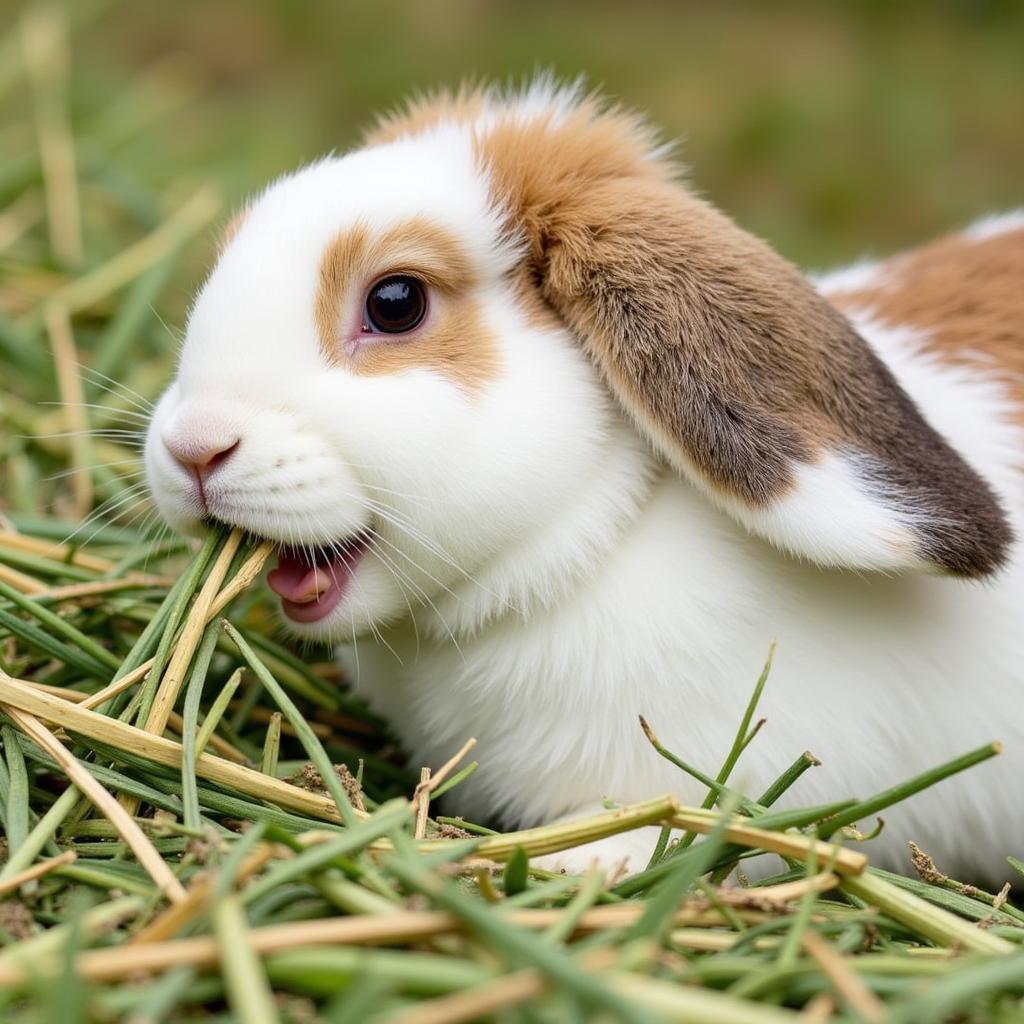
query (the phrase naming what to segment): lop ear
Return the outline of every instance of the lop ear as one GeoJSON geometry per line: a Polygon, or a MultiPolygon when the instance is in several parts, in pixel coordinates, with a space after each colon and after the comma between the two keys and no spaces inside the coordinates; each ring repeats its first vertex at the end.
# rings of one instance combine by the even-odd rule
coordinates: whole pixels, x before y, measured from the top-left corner
{"type": "Polygon", "coordinates": [[[791,264],[684,188],[652,145],[648,130],[628,116],[586,99],[572,108],[533,118],[512,111],[477,142],[511,226],[527,242],[526,266],[544,297],[586,347],[621,405],[671,464],[750,530],[792,553],[826,565],[889,570],[927,568],[964,576],[982,576],[1001,566],[1013,535],[991,488],[925,420],[898,381],[841,314],[822,299],[791,264]]]}

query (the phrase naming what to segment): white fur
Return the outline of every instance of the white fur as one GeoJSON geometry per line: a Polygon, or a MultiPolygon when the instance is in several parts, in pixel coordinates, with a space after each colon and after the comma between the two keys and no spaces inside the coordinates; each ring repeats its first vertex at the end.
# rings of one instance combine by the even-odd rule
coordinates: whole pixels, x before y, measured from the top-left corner
{"type": "Polygon", "coordinates": [[[962,232],[963,237],[973,242],[981,242],[1005,233],[1024,230],[1024,208],[990,215],[977,220],[962,232]]]}
{"type": "Polygon", "coordinates": [[[921,516],[913,511],[889,507],[876,495],[872,486],[871,460],[855,453],[833,452],[813,463],[796,465],[793,470],[794,486],[783,500],[774,502],[766,509],[755,509],[741,501],[717,500],[744,526],[797,557],[808,557],[818,565],[887,571],[916,567],[924,570],[926,564],[917,552],[917,541],[911,526],[921,516]],[[822,509],[828,509],[830,514],[823,516],[822,509]]]}
{"type": "MultiPolygon", "coordinates": [[[[914,838],[952,873],[1000,875],[1005,854],[1024,850],[1021,805],[1024,568],[1019,559],[991,583],[838,571],[796,561],[760,539],[663,465],[612,404],[591,364],[567,332],[528,325],[504,276],[514,254],[501,235],[464,129],[448,124],[422,137],[320,162],[274,184],[260,197],[196,300],[177,379],[159,403],[146,447],[147,470],[160,508],[177,527],[192,528],[198,515],[189,477],[165,449],[165,440],[238,435],[241,448],[207,482],[209,509],[220,518],[282,541],[323,543],[373,522],[380,541],[357,569],[351,594],[321,623],[299,632],[327,639],[360,638],[349,658],[357,690],[390,719],[416,764],[439,765],[469,736],[478,736],[480,769],[452,796],[452,810],[522,826],[595,810],[605,797],[626,803],[671,790],[690,803],[704,797],[700,786],[654,754],[636,724],[641,712],[677,754],[710,773],[721,763],[772,637],[779,649],[762,708],[769,723],[743,756],[735,781],[754,797],[808,746],[823,760],[787,799],[810,804],[871,793],[996,737],[1007,741],[1007,754],[885,813],[887,828],[869,849],[881,864],[906,866],[905,839],[914,838]],[[428,216],[460,237],[480,276],[475,298],[500,349],[501,373],[476,396],[432,370],[362,378],[323,361],[311,313],[318,261],[330,238],[358,222],[377,232],[417,213],[428,216]]],[[[1020,436],[1004,392],[983,369],[953,368],[921,355],[914,335],[865,320],[857,324],[933,423],[999,491],[1016,519],[1021,509],[1020,436]]],[[[795,493],[767,517],[779,547],[806,549],[806,522],[814,520],[820,560],[875,569],[906,565],[907,516],[875,500],[856,454],[837,452],[802,471],[795,493]],[[822,502],[842,513],[822,533],[822,502]]],[[[653,839],[647,832],[603,843],[597,856],[642,868],[653,839]]],[[[345,303],[361,301],[358,281],[345,303]]]]}
{"type": "Polygon", "coordinates": [[[879,281],[883,266],[878,261],[864,259],[846,267],[808,275],[817,288],[824,294],[833,294],[859,290],[875,286],[879,281]]]}

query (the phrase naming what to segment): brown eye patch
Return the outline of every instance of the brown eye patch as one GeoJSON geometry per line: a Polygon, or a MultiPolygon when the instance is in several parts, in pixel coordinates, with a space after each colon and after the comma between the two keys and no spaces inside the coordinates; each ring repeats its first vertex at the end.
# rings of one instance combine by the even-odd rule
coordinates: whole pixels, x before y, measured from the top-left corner
{"type": "Polygon", "coordinates": [[[321,261],[313,313],[322,351],[329,362],[360,375],[372,376],[397,373],[416,368],[436,370],[469,392],[478,391],[497,374],[499,366],[497,347],[470,292],[477,280],[467,253],[450,233],[425,218],[413,218],[376,235],[363,223],[341,232],[327,247],[321,261]],[[357,325],[349,322],[352,316],[361,317],[367,342],[350,355],[344,345],[357,325]],[[399,335],[422,327],[399,344],[374,343],[374,335],[399,335]],[[429,321],[424,323],[428,305],[431,310],[429,321]],[[430,294],[435,294],[438,301],[431,303],[430,294]]]}

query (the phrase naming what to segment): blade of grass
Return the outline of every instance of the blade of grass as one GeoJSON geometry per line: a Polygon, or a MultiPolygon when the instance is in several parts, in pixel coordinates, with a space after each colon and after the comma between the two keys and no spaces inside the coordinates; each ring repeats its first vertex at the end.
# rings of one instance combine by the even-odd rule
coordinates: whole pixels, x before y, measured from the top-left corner
{"type": "Polygon", "coordinates": [[[324,868],[341,857],[350,857],[364,849],[374,840],[391,832],[396,828],[410,821],[412,812],[408,801],[397,799],[384,804],[366,820],[352,827],[338,837],[307,849],[290,860],[284,862],[247,887],[242,896],[244,902],[249,903],[272,891],[278,886],[324,868]]]}
{"type": "Polygon", "coordinates": [[[103,662],[82,650],[58,639],[48,632],[0,608],[0,626],[42,652],[61,663],[73,666],[91,677],[103,679],[109,675],[110,668],[103,662]]]}
{"type": "Polygon", "coordinates": [[[821,762],[809,751],[805,751],[774,781],[770,785],[756,801],[763,806],[770,807],[810,768],[820,766],[821,762]]]}
{"type": "Polygon", "coordinates": [[[252,550],[224,588],[220,591],[211,605],[208,614],[208,620],[221,612],[240,594],[251,585],[260,574],[267,560],[274,550],[275,545],[269,541],[262,541],[252,550]]]}
{"type": "Polygon", "coordinates": [[[117,379],[129,346],[138,335],[144,322],[153,315],[153,307],[171,275],[177,254],[176,248],[171,248],[136,280],[95,344],[91,363],[94,373],[87,384],[90,401],[95,401],[101,390],[98,378],[117,379]]]}
{"type": "Polygon", "coordinates": [[[584,875],[577,892],[567,906],[557,922],[550,926],[542,935],[542,941],[555,945],[562,944],[571,937],[585,912],[590,909],[597,900],[603,889],[604,883],[604,873],[598,869],[594,869],[584,875]]]}
{"type": "Polygon", "coordinates": [[[479,766],[478,761],[473,761],[437,787],[433,792],[433,796],[436,800],[457,786],[475,772],[479,766]]]}
{"type": "MultiPolygon", "coordinates": [[[[478,850],[479,855],[497,860],[504,860],[520,845],[532,856],[555,852],[646,825],[657,824],[674,814],[678,806],[673,796],[668,795],[587,818],[508,833],[486,835],[478,850]]],[[[445,840],[427,840],[419,845],[422,850],[436,849],[445,840]]],[[[454,824],[464,826],[468,823],[453,820],[454,824]]]]}
{"type": "Polygon", "coordinates": [[[57,263],[68,266],[78,265],[82,261],[83,247],[75,150],[68,114],[68,84],[70,61],[66,17],[61,7],[39,5],[28,9],[22,17],[21,25],[24,60],[32,87],[37,141],[42,169],[51,250],[57,263]]]}
{"type": "Polygon", "coordinates": [[[629,931],[628,939],[654,938],[660,942],[671,925],[674,911],[685,898],[700,877],[710,871],[716,862],[725,844],[727,831],[737,799],[733,797],[725,801],[720,820],[716,822],[707,839],[694,849],[692,856],[673,861],[670,871],[654,891],[642,917],[629,931]]]}
{"type": "Polygon", "coordinates": [[[29,783],[23,754],[13,728],[5,722],[0,728],[0,738],[2,738],[7,769],[5,801],[5,818],[8,848],[13,854],[23,847],[29,833],[29,783]]]}
{"type": "MultiPolygon", "coordinates": [[[[714,802],[728,796],[731,791],[722,783],[713,779],[681,759],[663,745],[644,716],[640,714],[639,721],[642,729],[648,741],[658,754],[702,784],[714,795],[714,799],[707,806],[713,806],[714,802]]],[[[741,795],[737,794],[738,800],[736,807],[746,815],[755,815],[764,809],[741,795]]]]}
{"type": "MultiPolygon", "coordinates": [[[[758,678],[746,707],[732,745],[715,780],[716,786],[725,786],[740,756],[752,737],[751,724],[770,672],[777,642],[772,640],[761,672],[758,678]]],[[[667,852],[666,857],[677,856],[693,842],[696,836],[696,832],[688,831],[680,839],[676,845],[667,852]]],[[[718,795],[715,789],[710,788],[701,806],[706,809],[713,807],[718,795]]]]}
{"type": "Polygon", "coordinates": [[[942,886],[932,883],[924,883],[917,879],[909,878],[873,867],[871,873],[895,886],[953,913],[960,917],[979,922],[987,920],[994,924],[1020,927],[1022,911],[1006,903],[1001,909],[996,910],[991,902],[977,896],[970,896],[965,893],[949,890],[942,886]]]}
{"type": "Polygon", "coordinates": [[[243,676],[244,669],[238,668],[232,674],[210,707],[203,721],[196,738],[196,759],[202,754],[221,720],[243,676]]]}
{"type": "MultiPolygon", "coordinates": [[[[0,871],[0,882],[4,882],[13,875],[27,868],[43,849],[52,844],[54,834],[77,803],[80,792],[73,786],[69,786],[43,815],[35,826],[19,844],[11,844],[8,860],[0,871]]],[[[8,830],[8,842],[11,834],[8,830]]]]}
{"type": "Polygon", "coordinates": [[[35,618],[52,632],[64,638],[101,664],[115,670],[121,664],[117,657],[101,645],[75,627],[63,617],[54,613],[37,601],[27,596],[0,580],[0,595],[35,618]]]}
{"type": "MultiPolygon", "coordinates": [[[[811,913],[817,894],[809,885],[801,899],[797,912],[788,929],[776,961],[776,966],[784,970],[793,966],[797,959],[801,946],[802,939],[810,921],[811,913]]],[[[809,880],[818,875],[818,856],[812,847],[807,853],[805,864],[805,877],[809,880]]],[[[827,868],[827,873],[831,874],[831,869],[827,868]]]]}
{"type": "Polygon", "coordinates": [[[931,769],[856,804],[825,822],[819,831],[823,838],[828,838],[839,829],[893,805],[955,774],[1002,753],[1002,743],[994,742],[978,748],[935,768],[931,769]]]}
{"type": "Polygon", "coordinates": [[[281,728],[283,716],[281,712],[273,712],[267,727],[261,759],[260,769],[264,774],[276,777],[281,739],[281,728]]]}
{"type": "MultiPolygon", "coordinates": [[[[834,813],[834,808],[846,806],[844,802],[830,807],[768,813],[759,818],[757,828],[743,824],[744,818],[737,819],[730,827],[726,837],[737,845],[729,847],[730,856],[721,863],[728,864],[746,850],[767,849],[784,856],[803,861],[813,840],[780,830],[803,827],[829,813],[834,813]]],[[[655,866],[629,878],[615,886],[614,892],[621,897],[630,897],[644,892],[667,874],[674,858],[666,858],[655,866]]],[[[686,808],[686,821],[680,825],[694,831],[711,831],[717,818],[717,812],[696,808],[686,808]]],[[[867,856],[855,851],[841,850],[837,857],[844,871],[855,873],[863,871],[867,864],[867,856]]],[[[827,860],[832,854],[834,847],[827,845],[817,846],[820,858],[827,860]]],[[[688,850],[678,856],[689,856],[688,850]]]]}
{"type": "Polygon", "coordinates": [[[79,369],[79,357],[70,317],[66,309],[58,303],[50,302],[45,307],[43,316],[52,355],[65,428],[69,433],[70,467],[72,471],[70,478],[74,515],[83,520],[93,505],[92,465],[93,460],[91,435],[83,385],[79,369]]]}
{"type": "MultiPolygon", "coordinates": [[[[103,786],[133,795],[155,807],[173,814],[179,814],[181,810],[180,798],[176,795],[171,796],[135,778],[131,778],[101,764],[90,764],[89,771],[103,786]]],[[[50,769],[61,770],[58,762],[52,757],[25,737],[22,737],[22,748],[29,759],[50,769]]],[[[70,827],[75,828],[80,823],[74,822],[70,827]]],[[[65,816],[66,820],[71,814],[65,816]]]]}
{"type": "Polygon", "coordinates": [[[850,968],[844,958],[816,932],[809,931],[802,934],[803,949],[815,960],[838,994],[854,1013],[867,1024],[882,1024],[890,1019],[886,1006],[850,968]]]}
{"type": "Polygon", "coordinates": [[[13,566],[39,577],[53,577],[72,580],[79,582],[96,582],[95,571],[83,567],[74,561],[63,561],[45,557],[26,551],[8,548],[4,553],[3,557],[8,566],[13,566]]]}
{"type": "Polygon", "coordinates": [[[237,646],[244,660],[284,714],[310,759],[320,774],[323,784],[333,799],[342,822],[349,828],[356,824],[357,816],[336,772],[322,745],[309,725],[305,717],[234,626],[224,619],[224,631],[229,634],[237,646]]]}
{"type": "Polygon", "coordinates": [[[0,530],[0,549],[19,551],[40,556],[51,561],[70,563],[80,567],[102,573],[109,571],[113,566],[109,560],[84,551],[72,544],[42,539],[8,530],[0,530]]]}
{"type": "Polygon", "coordinates": [[[256,631],[239,630],[267,667],[281,683],[297,695],[328,711],[334,711],[343,703],[337,692],[325,691],[325,684],[309,671],[308,667],[287,651],[256,631]]]}
{"type": "Polygon", "coordinates": [[[0,580],[24,594],[35,595],[46,589],[45,585],[34,577],[22,572],[7,565],[0,563],[0,580]]]}
{"type": "MultiPolygon", "coordinates": [[[[477,742],[476,738],[470,738],[446,763],[435,772],[431,773],[428,768],[426,777],[422,777],[413,794],[412,804],[414,809],[418,814],[421,810],[421,804],[424,808],[429,805],[430,796],[448,777],[453,770],[475,746],[477,742]]],[[[422,834],[417,836],[422,839],[422,834]]]]}
{"type": "Polygon", "coordinates": [[[117,678],[107,686],[88,696],[82,701],[80,706],[88,710],[98,710],[103,714],[107,704],[115,698],[143,681],[152,668],[153,663],[151,659],[133,670],[117,678]]]}
{"type": "Polygon", "coordinates": [[[122,676],[136,670],[148,658],[150,645],[156,644],[150,676],[142,693],[140,719],[146,719],[155,696],[156,690],[171,652],[175,637],[191,600],[199,586],[206,568],[223,538],[217,531],[211,531],[204,539],[203,543],[177,585],[168,595],[162,607],[133,648],[121,668],[122,676]]]}
{"type": "Polygon", "coordinates": [[[196,736],[199,707],[208,671],[220,632],[220,624],[215,621],[207,627],[198,647],[189,677],[183,713],[182,734],[182,761],[181,768],[182,800],[184,811],[184,824],[190,828],[198,828],[201,818],[199,807],[195,767],[196,757],[196,736]]]}
{"type": "Polygon", "coordinates": [[[261,962],[249,943],[249,931],[244,912],[236,898],[227,895],[214,906],[213,922],[228,991],[228,1002],[238,1019],[248,1024],[277,1024],[279,1019],[275,1006],[272,992],[261,962]]]}

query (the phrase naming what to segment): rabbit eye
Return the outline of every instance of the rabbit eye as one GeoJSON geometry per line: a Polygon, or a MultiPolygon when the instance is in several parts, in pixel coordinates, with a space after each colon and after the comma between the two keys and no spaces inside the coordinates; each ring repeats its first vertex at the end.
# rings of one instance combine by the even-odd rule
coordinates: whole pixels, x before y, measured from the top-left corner
{"type": "Polygon", "coordinates": [[[364,331],[386,334],[398,334],[410,331],[420,324],[424,317],[427,304],[424,286],[418,279],[406,275],[394,275],[382,279],[372,286],[366,300],[364,316],[364,331]]]}

